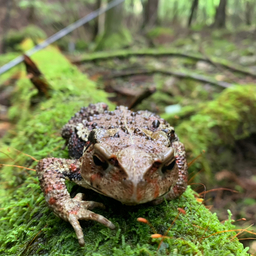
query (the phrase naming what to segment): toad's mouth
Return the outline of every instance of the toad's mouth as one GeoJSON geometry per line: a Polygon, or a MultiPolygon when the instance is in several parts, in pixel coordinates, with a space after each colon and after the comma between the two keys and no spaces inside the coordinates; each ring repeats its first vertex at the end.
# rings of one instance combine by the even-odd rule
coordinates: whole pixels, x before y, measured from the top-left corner
{"type": "Polygon", "coordinates": [[[150,184],[145,181],[135,184],[128,180],[126,180],[124,184],[122,186],[118,187],[113,184],[111,185],[113,185],[112,189],[101,189],[91,185],[89,187],[96,192],[104,196],[106,196],[114,199],[122,203],[123,204],[132,206],[133,205],[143,204],[149,202],[150,202],[163,196],[170,191],[161,191],[161,187],[157,184],[150,184]]]}
{"type": "Polygon", "coordinates": [[[109,195],[105,193],[101,190],[97,188],[95,188],[95,187],[88,184],[89,188],[93,190],[98,193],[108,197],[112,197],[110,196],[109,195]]]}

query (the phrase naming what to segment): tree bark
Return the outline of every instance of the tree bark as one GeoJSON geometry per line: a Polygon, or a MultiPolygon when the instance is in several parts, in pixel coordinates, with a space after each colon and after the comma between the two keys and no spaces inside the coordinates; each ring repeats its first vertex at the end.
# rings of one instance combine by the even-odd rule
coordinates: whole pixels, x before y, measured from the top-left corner
{"type": "Polygon", "coordinates": [[[224,28],[226,25],[226,11],[227,1],[229,0],[220,0],[219,6],[216,9],[214,25],[215,28],[224,28]]]}
{"type": "Polygon", "coordinates": [[[174,0],[173,7],[173,14],[172,23],[175,24],[178,22],[178,1],[180,0],[174,0]]]}
{"type": "MultiPolygon", "coordinates": [[[[94,19],[94,21],[92,29],[92,38],[94,41],[96,37],[99,33],[99,17],[98,17],[94,19]]],[[[95,6],[95,10],[99,9],[101,6],[101,0],[96,0],[95,6]]]]}
{"type": "MultiPolygon", "coordinates": [[[[105,27],[105,34],[106,36],[111,35],[115,33],[117,33],[121,30],[123,26],[123,21],[122,23],[123,17],[123,15],[124,3],[120,3],[115,7],[106,12],[105,27]]],[[[112,0],[108,0],[108,3],[112,2],[112,0]]]]}
{"type": "Polygon", "coordinates": [[[126,17],[128,27],[132,27],[134,19],[134,0],[130,0],[130,6],[131,14],[130,12],[127,18],[126,17]]]}
{"type": "Polygon", "coordinates": [[[156,26],[158,21],[158,10],[159,0],[149,0],[145,3],[144,8],[144,17],[143,28],[150,28],[156,26]]]}
{"type": "Polygon", "coordinates": [[[12,6],[12,0],[8,0],[6,3],[6,13],[4,21],[3,37],[2,42],[2,53],[6,53],[6,49],[5,36],[7,35],[10,25],[10,18],[12,6]]]}
{"type": "Polygon", "coordinates": [[[251,19],[253,6],[250,1],[247,0],[245,4],[245,15],[246,25],[251,25],[251,19]]]}
{"type": "Polygon", "coordinates": [[[36,7],[32,6],[30,8],[29,6],[29,11],[27,17],[27,21],[28,19],[29,24],[34,24],[35,22],[36,15],[35,14],[35,8],[36,7]]]}
{"type": "Polygon", "coordinates": [[[198,4],[199,0],[194,0],[191,6],[190,17],[189,15],[188,23],[188,27],[191,27],[192,21],[192,20],[196,18],[196,13],[198,8],[198,4]]]}

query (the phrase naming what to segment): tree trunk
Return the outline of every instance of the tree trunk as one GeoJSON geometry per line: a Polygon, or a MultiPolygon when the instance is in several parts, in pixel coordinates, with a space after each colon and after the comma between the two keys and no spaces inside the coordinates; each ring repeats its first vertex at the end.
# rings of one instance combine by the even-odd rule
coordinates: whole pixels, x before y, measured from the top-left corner
{"type": "Polygon", "coordinates": [[[226,24],[226,11],[227,1],[229,0],[220,0],[219,6],[216,9],[214,25],[215,28],[224,28],[226,24]]]}
{"type": "Polygon", "coordinates": [[[194,17],[194,19],[196,18],[196,14],[198,7],[198,2],[199,2],[198,0],[194,0],[191,6],[190,17],[189,15],[188,23],[188,27],[191,27],[191,24],[194,17]]]}
{"type": "Polygon", "coordinates": [[[136,22],[134,13],[134,0],[130,0],[130,7],[129,7],[131,11],[126,19],[127,21],[127,25],[128,27],[132,27],[133,23],[134,24],[133,20],[134,21],[136,22]]]}
{"type": "Polygon", "coordinates": [[[145,3],[144,8],[144,19],[143,28],[150,28],[156,26],[158,21],[158,8],[159,0],[149,0],[145,3]]]}
{"type": "MultiPolygon", "coordinates": [[[[95,48],[96,52],[98,50],[108,50],[119,49],[128,46],[132,41],[132,37],[129,31],[130,30],[127,30],[123,24],[124,1],[113,8],[109,10],[106,12],[105,21],[104,32],[100,38],[95,48]]],[[[112,0],[108,0],[108,3],[112,2],[112,0]]]]}
{"type": "MultiPolygon", "coordinates": [[[[122,2],[115,7],[106,12],[105,27],[105,35],[108,36],[118,32],[123,28],[123,24],[122,19],[123,21],[123,15],[124,3],[122,2]]],[[[112,0],[108,0],[108,3],[112,2],[112,0]]]]}
{"type": "Polygon", "coordinates": [[[5,36],[7,35],[10,25],[10,17],[12,6],[12,0],[8,0],[6,3],[6,13],[4,21],[3,35],[2,44],[2,53],[6,53],[6,49],[5,36]]]}
{"type": "MultiPolygon", "coordinates": [[[[99,33],[99,17],[98,17],[96,18],[95,18],[93,22],[95,23],[93,23],[92,32],[92,38],[94,41],[96,37],[99,33]]],[[[95,10],[99,9],[101,6],[101,0],[96,0],[95,6],[95,10]]]]}
{"type": "Polygon", "coordinates": [[[180,0],[174,0],[173,7],[173,13],[172,17],[173,15],[172,22],[174,24],[176,24],[178,21],[178,1],[180,0]]]}
{"type": "Polygon", "coordinates": [[[35,12],[35,8],[36,7],[32,6],[30,8],[29,6],[29,11],[27,17],[27,21],[28,19],[29,24],[34,24],[35,22],[36,17],[35,12]]]}
{"type": "Polygon", "coordinates": [[[253,6],[249,0],[247,0],[245,4],[245,15],[246,25],[251,25],[251,21],[252,13],[253,6]]]}
{"type": "Polygon", "coordinates": [[[207,19],[207,7],[205,6],[203,6],[202,12],[203,20],[206,21],[207,19]]]}

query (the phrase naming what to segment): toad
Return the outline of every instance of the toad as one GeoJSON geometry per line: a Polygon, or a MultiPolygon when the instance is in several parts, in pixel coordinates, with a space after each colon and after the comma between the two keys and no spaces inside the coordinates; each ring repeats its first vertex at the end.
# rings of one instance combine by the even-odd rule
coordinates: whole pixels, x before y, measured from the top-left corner
{"type": "Polygon", "coordinates": [[[52,158],[47,158],[40,160],[37,166],[37,172],[41,187],[48,205],[56,215],[70,223],[75,231],[80,245],[84,247],[84,235],[79,220],[94,220],[111,229],[115,228],[113,223],[101,215],[97,214],[92,211],[95,207],[105,208],[102,203],[83,200],[83,194],[79,193],[72,199],[66,187],[65,180],[70,180],[81,186],[117,200],[126,205],[134,205],[146,203],[158,204],[165,200],[171,200],[178,197],[187,189],[187,165],[184,146],[179,140],[173,127],[166,121],[155,114],[148,111],[140,111],[134,112],[123,106],[119,106],[113,111],[109,111],[106,103],[97,103],[84,107],[72,117],[62,130],[62,136],[67,142],[70,159],[52,158]]]}

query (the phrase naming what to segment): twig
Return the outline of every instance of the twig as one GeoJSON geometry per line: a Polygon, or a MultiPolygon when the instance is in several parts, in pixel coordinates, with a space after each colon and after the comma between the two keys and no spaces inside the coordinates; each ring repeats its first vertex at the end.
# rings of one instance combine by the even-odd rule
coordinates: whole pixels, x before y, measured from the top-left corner
{"type": "Polygon", "coordinates": [[[222,72],[226,73],[230,80],[231,81],[235,83],[236,83],[235,78],[233,77],[235,77],[233,73],[227,72],[227,70],[223,70],[223,66],[219,65],[220,64],[216,62],[216,63],[212,61],[210,57],[206,54],[202,46],[201,48],[200,46],[199,51],[204,57],[208,62],[209,63],[213,66],[218,70],[221,72],[222,72]]]}
{"type": "Polygon", "coordinates": [[[152,94],[156,92],[156,88],[154,87],[149,87],[151,88],[147,88],[135,98],[129,106],[128,108],[131,109],[138,105],[139,104],[145,99],[152,95],[152,94]]]}

